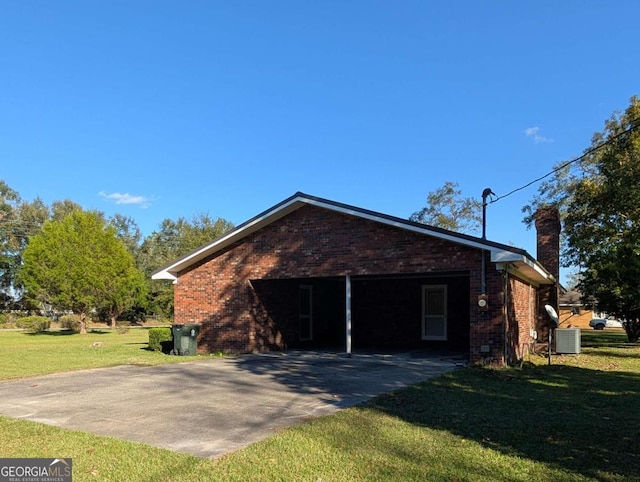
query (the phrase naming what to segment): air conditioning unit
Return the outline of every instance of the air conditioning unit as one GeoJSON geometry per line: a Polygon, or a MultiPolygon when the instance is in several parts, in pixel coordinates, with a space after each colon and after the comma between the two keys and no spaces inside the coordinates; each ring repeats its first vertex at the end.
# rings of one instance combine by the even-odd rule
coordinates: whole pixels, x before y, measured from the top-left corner
{"type": "Polygon", "coordinates": [[[581,336],[580,329],[576,328],[570,328],[566,329],[555,329],[556,353],[561,354],[579,354],[581,350],[581,336]]]}

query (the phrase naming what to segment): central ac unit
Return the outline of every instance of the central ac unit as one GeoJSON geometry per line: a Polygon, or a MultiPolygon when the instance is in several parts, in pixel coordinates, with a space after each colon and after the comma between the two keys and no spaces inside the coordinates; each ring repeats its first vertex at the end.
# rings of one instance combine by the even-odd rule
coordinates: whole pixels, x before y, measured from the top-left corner
{"type": "Polygon", "coordinates": [[[561,354],[579,354],[581,349],[581,336],[580,329],[576,328],[570,328],[566,329],[555,329],[556,353],[561,354]]]}

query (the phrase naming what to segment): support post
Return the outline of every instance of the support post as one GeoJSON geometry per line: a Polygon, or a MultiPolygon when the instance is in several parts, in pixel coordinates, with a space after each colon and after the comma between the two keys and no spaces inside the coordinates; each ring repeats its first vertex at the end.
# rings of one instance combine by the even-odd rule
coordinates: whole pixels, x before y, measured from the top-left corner
{"type": "Polygon", "coordinates": [[[351,314],[351,278],[348,274],[346,277],[346,311],[345,323],[346,329],[346,352],[347,356],[351,357],[351,343],[352,345],[351,334],[352,323],[351,314]]]}

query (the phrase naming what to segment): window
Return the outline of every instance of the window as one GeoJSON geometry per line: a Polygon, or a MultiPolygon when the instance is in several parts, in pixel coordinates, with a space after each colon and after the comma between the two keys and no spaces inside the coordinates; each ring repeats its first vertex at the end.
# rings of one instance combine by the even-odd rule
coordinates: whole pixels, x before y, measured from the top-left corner
{"type": "Polygon", "coordinates": [[[422,340],[447,340],[447,285],[426,285],[422,287],[422,340]]]}
{"type": "Polygon", "coordinates": [[[308,341],[312,340],[312,285],[300,285],[299,290],[299,325],[300,341],[308,341]]]}

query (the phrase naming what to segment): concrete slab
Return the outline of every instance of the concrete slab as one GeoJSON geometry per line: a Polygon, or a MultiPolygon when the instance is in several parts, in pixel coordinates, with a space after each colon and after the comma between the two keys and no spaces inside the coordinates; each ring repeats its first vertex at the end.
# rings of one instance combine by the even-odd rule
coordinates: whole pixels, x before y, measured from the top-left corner
{"type": "Polygon", "coordinates": [[[299,423],[308,418],[330,414],[340,409],[358,404],[381,393],[388,392],[444,373],[460,365],[460,360],[409,354],[354,354],[350,359],[340,354],[309,352],[288,352],[208,359],[153,367],[124,366],[35,377],[22,380],[1,382],[0,414],[132,441],[141,442],[202,457],[214,458],[268,437],[281,428],[299,423]]]}

